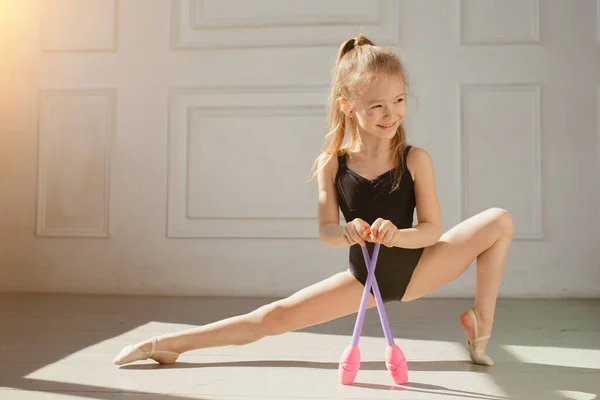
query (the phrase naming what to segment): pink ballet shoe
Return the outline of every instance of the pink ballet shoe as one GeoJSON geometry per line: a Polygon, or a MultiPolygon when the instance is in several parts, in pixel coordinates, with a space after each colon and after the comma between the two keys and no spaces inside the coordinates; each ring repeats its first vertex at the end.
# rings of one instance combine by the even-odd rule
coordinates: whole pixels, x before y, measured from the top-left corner
{"type": "Polygon", "coordinates": [[[170,364],[175,362],[178,358],[180,354],[175,352],[168,351],[156,350],[157,342],[158,341],[155,336],[152,340],[152,347],[150,352],[148,353],[139,349],[136,345],[131,345],[127,346],[114,358],[113,363],[117,365],[121,365],[141,360],[151,359],[156,355],[167,357],[171,359],[171,362],[162,362],[154,360],[162,364],[170,364]]]}
{"type": "Polygon", "coordinates": [[[339,368],[339,379],[342,384],[347,385],[351,385],[354,381],[360,367],[360,351],[358,346],[349,345],[345,350],[342,355],[340,359],[339,368]]]}
{"type": "Polygon", "coordinates": [[[478,335],[478,331],[477,318],[473,310],[469,308],[468,314],[470,315],[473,325],[473,330],[474,338],[472,341],[468,341],[468,348],[470,357],[473,363],[476,364],[489,366],[493,366],[494,362],[492,358],[485,354],[485,350],[481,349],[476,346],[476,343],[489,339],[492,335],[488,335],[480,337],[478,335]]]}
{"type": "Polygon", "coordinates": [[[399,347],[395,344],[387,346],[385,355],[386,361],[386,366],[396,384],[404,384],[408,382],[408,368],[406,359],[403,353],[399,347]]]}

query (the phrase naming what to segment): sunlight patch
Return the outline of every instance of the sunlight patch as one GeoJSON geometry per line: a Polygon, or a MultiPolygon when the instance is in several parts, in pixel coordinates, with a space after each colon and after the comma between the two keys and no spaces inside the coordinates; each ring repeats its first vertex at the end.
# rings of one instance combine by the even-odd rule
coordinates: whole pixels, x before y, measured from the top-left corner
{"type": "Polygon", "coordinates": [[[579,368],[587,368],[600,369],[600,350],[572,348],[533,346],[502,345],[505,349],[520,361],[529,363],[579,368]]]}
{"type": "Polygon", "coordinates": [[[582,392],[574,391],[557,390],[557,394],[558,393],[568,399],[579,400],[590,400],[597,399],[597,396],[595,394],[582,392]]]}

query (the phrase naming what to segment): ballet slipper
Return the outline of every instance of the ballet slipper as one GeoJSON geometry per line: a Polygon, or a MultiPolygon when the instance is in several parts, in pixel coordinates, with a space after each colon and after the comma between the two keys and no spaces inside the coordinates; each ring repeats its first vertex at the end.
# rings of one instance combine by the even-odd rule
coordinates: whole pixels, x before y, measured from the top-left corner
{"type": "Polygon", "coordinates": [[[472,341],[468,341],[468,348],[470,357],[473,363],[476,364],[489,366],[493,366],[494,362],[491,357],[485,354],[485,350],[477,347],[476,343],[489,339],[492,335],[488,335],[480,337],[478,335],[478,331],[477,318],[473,310],[469,308],[468,313],[471,318],[473,326],[473,330],[474,338],[472,341]]]}
{"type": "Polygon", "coordinates": [[[155,336],[152,340],[152,347],[149,353],[143,351],[134,345],[128,345],[114,358],[113,363],[117,365],[121,365],[129,363],[136,361],[150,359],[157,355],[171,358],[173,360],[170,362],[163,362],[154,360],[162,364],[170,364],[176,361],[180,354],[175,352],[159,350],[156,350],[157,342],[158,340],[155,336]]]}

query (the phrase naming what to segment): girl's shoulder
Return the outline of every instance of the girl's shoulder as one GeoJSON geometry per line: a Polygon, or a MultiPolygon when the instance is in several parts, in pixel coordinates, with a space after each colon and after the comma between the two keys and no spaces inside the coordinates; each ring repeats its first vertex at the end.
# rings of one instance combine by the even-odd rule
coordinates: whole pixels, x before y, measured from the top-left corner
{"type": "Polygon", "coordinates": [[[432,168],[433,164],[430,154],[424,149],[420,147],[415,146],[411,146],[406,157],[406,164],[414,180],[416,174],[419,170],[432,168]]]}
{"type": "Polygon", "coordinates": [[[339,167],[339,163],[338,158],[343,154],[339,153],[338,154],[334,153],[322,152],[318,158],[318,166],[319,170],[322,170],[325,176],[329,181],[334,179],[339,167]]]}
{"type": "Polygon", "coordinates": [[[406,147],[410,147],[407,154],[407,159],[410,158],[418,158],[429,157],[429,156],[428,152],[424,149],[420,147],[413,145],[409,145],[406,147]]]}

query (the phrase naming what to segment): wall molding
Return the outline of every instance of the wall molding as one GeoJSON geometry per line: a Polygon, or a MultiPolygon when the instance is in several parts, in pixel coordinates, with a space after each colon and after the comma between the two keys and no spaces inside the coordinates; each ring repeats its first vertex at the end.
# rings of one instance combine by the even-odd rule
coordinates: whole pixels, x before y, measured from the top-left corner
{"type": "Polygon", "coordinates": [[[324,101],[327,96],[327,88],[323,86],[304,87],[288,86],[286,87],[202,88],[187,87],[171,88],[169,92],[168,173],[167,238],[269,238],[278,239],[295,238],[318,238],[317,216],[307,217],[299,215],[278,216],[274,218],[264,217],[245,217],[236,212],[230,216],[216,216],[190,213],[188,199],[189,173],[188,169],[190,112],[200,110],[212,114],[227,116],[237,112],[246,113],[260,109],[263,114],[268,110],[289,115],[315,116],[320,118],[324,116],[324,101]],[[298,111],[292,112],[290,107],[296,107],[298,111]],[[228,106],[220,107],[220,101],[228,106]],[[252,104],[249,109],[245,104],[252,104]],[[214,101],[217,95],[219,100],[214,101]]]}
{"type": "Polygon", "coordinates": [[[278,19],[258,19],[252,22],[236,20],[211,20],[203,19],[201,14],[202,0],[171,0],[170,44],[171,50],[189,50],[235,48],[291,47],[306,46],[339,46],[347,37],[355,35],[362,31],[379,43],[390,46],[397,45],[399,41],[399,0],[376,0],[379,10],[376,22],[367,16],[357,16],[357,22],[345,23],[347,16],[321,15],[315,14],[315,20],[306,19],[286,24],[278,19]]]}
{"type": "Polygon", "coordinates": [[[115,131],[116,99],[117,88],[108,88],[100,89],[92,88],[82,89],[47,89],[38,91],[38,161],[36,231],[36,236],[49,237],[91,237],[110,238],[109,220],[110,208],[110,165],[112,138],[115,131]],[[101,227],[77,228],[59,228],[48,226],[47,216],[48,210],[48,176],[50,165],[49,157],[51,153],[46,141],[47,130],[45,114],[47,109],[52,107],[52,99],[58,97],[91,96],[97,96],[107,103],[103,123],[106,128],[104,134],[104,183],[102,200],[103,204],[101,227]]]}
{"type": "Polygon", "coordinates": [[[459,87],[459,93],[460,115],[459,122],[461,162],[461,206],[460,215],[461,221],[469,217],[468,203],[469,181],[467,172],[469,165],[468,142],[469,133],[466,122],[469,115],[469,110],[465,103],[465,98],[468,93],[476,91],[518,91],[531,93],[535,99],[535,112],[534,119],[535,127],[532,133],[534,144],[532,158],[534,166],[533,174],[535,183],[531,193],[533,209],[533,230],[526,232],[515,230],[514,240],[543,240],[543,211],[542,178],[541,99],[541,83],[461,83],[459,87]]]}
{"type": "Polygon", "coordinates": [[[319,13],[306,18],[292,18],[288,17],[266,18],[240,19],[231,18],[227,19],[211,19],[206,17],[203,12],[205,0],[190,0],[190,27],[195,29],[212,28],[239,28],[274,27],[288,27],[293,26],[305,28],[327,26],[347,26],[350,19],[354,25],[377,25],[381,24],[381,11],[384,5],[384,1],[377,0],[379,9],[376,18],[370,18],[364,15],[357,15],[350,17],[346,15],[325,14],[319,13]]]}
{"type": "MultiPolygon", "coordinates": [[[[118,11],[119,5],[118,0],[112,0],[108,6],[112,7],[111,36],[108,40],[101,40],[96,43],[88,43],[83,46],[76,44],[83,32],[79,32],[81,35],[75,34],[71,31],[69,36],[73,38],[74,43],[55,43],[54,34],[50,23],[48,19],[52,12],[53,7],[60,7],[60,4],[55,4],[61,0],[46,0],[41,2],[41,10],[39,18],[39,47],[41,52],[46,53],[69,53],[102,52],[116,52],[118,48],[118,11]]],[[[84,29],[89,30],[89,25],[85,24],[84,29]]],[[[70,26],[70,24],[60,24],[63,26],[70,26]]],[[[64,4],[63,9],[68,9],[64,4]]],[[[107,0],[103,0],[103,5],[107,0]]],[[[89,7],[89,3],[85,6],[89,7]]]]}
{"type": "Polygon", "coordinates": [[[458,44],[461,46],[486,45],[496,46],[515,45],[541,45],[540,28],[540,4],[539,0],[529,0],[533,9],[532,31],[530,37],[523,37],[515,40],[507,39],[492,40],[478,39],[469,39],[465,37],[465,28],[466,24],[464,16],[465,4],[464,5],[465,0],[458,0],[458,4],[457,8],[458,12],[458,44]]]}

